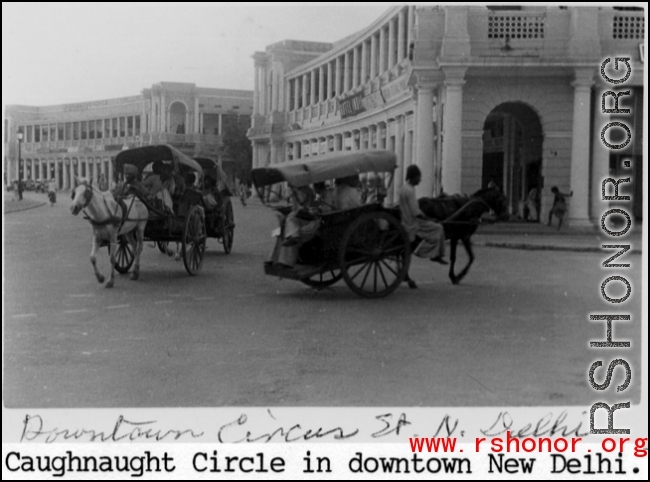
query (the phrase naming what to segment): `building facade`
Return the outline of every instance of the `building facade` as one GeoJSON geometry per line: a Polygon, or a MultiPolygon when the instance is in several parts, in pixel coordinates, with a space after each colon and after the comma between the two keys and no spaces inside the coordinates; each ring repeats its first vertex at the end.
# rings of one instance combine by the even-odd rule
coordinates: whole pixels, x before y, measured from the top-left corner
{"type": "MultiPolygon", "coordinates": [[[[598,180],[629,171],[633,178],[634,214],[640,219],[642,210],[642,169],[644,73],[644,12],[638,9],[603,7],[520,7],[515,5],[494,7],[472,6],[395,6],[362,31],[333,44],[284,40],[254,54],[255,78],[253,120],[249,134],[253,147],[253,167],[316,156],[336,150],[390,149],[396,152],[399,164],[388,202],[394,202],[408,165],[417,164],[424,173],[418,196],[463,192],[471,194],[494,180],[509,197],[511,215],[521,215],[526,198],[534,187],[541,191],[541,219],[545,219],[553,201],[551,186],[574,194],[569,203],[569,222],[576,226],[592,224],[602,211],[598,180]],[[631,110],[624,120],[634,134],[625,148],[612,152],[601,142],[601,129],[619,115],[601,113],[602,92],[611,90],[630,90],[630,96],[620,97],[620,106],[631,110]],[[613,70],[614,57],[628,57],[632,74],[623,86],[606,85],[600,73],[601,63],[610,56],[609,75],[623,77],[625,69],[613,70]],[[630,169],[622,167],[622,160],[634,159],[630,169]]],[[[606,133],[611,143],[626,132],[615,128],[606,133]]],[[[615,99],[609,98],[608,109],[615,99]]]]}
{"type": "Polygon", "coordinates": [[[161,82],[143,90],[141,95],[105,100],[43,107],[8,105],[5,112],[4,166],[5,172],[5,183],[9,184],[18,179],[20,165],[23,180],[47,181],[54,179],[60,189],[69,189],[75,176],[99,179],[102,172],[107,179],[113,179],[113,160],[118,151],[138,146],[156,144],[170,144],[192,157],[208,157],[221,160],[222,130],[226,115],[238,115],[251,116],[253,108],[253,91],[202,88],[190,83],[161,82]],[[21,163],[18,161],[18,131],[23,134],[20,150],[21,163]]]}

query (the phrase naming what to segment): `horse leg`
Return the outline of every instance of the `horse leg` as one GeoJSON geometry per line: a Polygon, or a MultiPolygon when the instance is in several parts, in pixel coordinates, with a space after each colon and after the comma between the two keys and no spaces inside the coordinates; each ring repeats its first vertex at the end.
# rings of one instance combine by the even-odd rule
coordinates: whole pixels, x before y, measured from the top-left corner
{"type": "Polygon", "coordinates": [[[457,283],[459,283],[469,271],[470,267],[473,262],[475,258],[472,250],[471,241],[470,237],[462,237],[461,240],[469,257],[468,263],[463,269],[457,276],[457,283]]]}
{"type": "Polygon", "coordinates": [[[117,251],[117,241],[116,232],[111,237],[108,247],[109,255],[111,270],[109,280],[104,287],[108,288],[112,288],[114,286],[115,268],[115,254],[117,251]]]}
{"type": "Polygon", "coordinates": [[[139,264],[140,250],[139,252],[140,244],[140,240],[137,232],[135,230],[126,234],[127,240],[131,246],[134,254],[134,260],[133,269],[130,278],[132,280],[137,280],[139,277],[139,264]]]}
{"type": "Polygon", "coordinates": [[[132,280],[136,280],[139,278],[140,270],[140,258],[144,245],[144,231],[146,223],[139,224],[136,228],[132,233],[135,238],[136,245],[135,250],[134,269],[131,278],[132,280]]]}
{"type": "Polygon", "coordinates": [[[97,262],[98,240],[96,236],[93,236],[92,246],[90,256],[90,260],[94,270],[95,275],[99,283],[103,283],[105,279],[103,275],[99,271],[97,267],[97,262]]]}
{"type": "Polygon", "coordinates": [[[454,268],[456,259],[456,255],[458,239],[457,237],[450,237],[450,260],[449,277],[453,285],[454,284],[458,284],[458,280],[454,273],[454,268]]]}
{"type": "Polygon", "coordinates": [[[177,241],[176,245],[175,260],[178,261],[181,259],[181,253],[180,255],[181,247],[181,243],[178,243],[177,241]]]}

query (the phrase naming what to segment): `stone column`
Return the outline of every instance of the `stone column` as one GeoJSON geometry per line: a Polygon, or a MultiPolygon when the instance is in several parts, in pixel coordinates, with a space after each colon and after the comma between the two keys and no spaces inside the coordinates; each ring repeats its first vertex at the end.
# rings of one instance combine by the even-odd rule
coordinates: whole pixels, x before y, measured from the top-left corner
{"type": "MultiPolygon", "coordinates": [[[[608,201],[602,201],[602,182],[609,177],[609,166],[610,150],[603,143],[600,136],[602,129],[611,119],[609,113],[602,113],[602,94],[607,91],[612,90],[611,85],[607,85],[603,83],[597,83],[594,92],[594,117],[592,139],[593,139],[592,150],[591,173],[591,218],[594,224],[599,225],[601,216],[608,201]]],[[[568,203],[573,203],[574,198],[570,198],[568,203]]]]}
{"type": "Polygon", "coordinates": [[[428,197],[432,196],[434,187],[434,150],[433,127],[433,91],[436,86],[436,79],[432,77],[427,77],[423,76],[418,76],[417,83],[418,92],[417,107],[417,120],[416,124],[418,141],[416,147],[416,163],[422,172],[422,180],[419,186],[417,187],[418,197],[424,196],[428,197]]]}
{"type": "Polygon", "coordinates": [[[402,9],[400,12],[398,18],[398,38],[397,45],[398,49],[397,54],[397,62],[400,63],[404,60],[406,53],[406,18],[407,10],[402,9]]]}
{"type": "Polygon", "coordinates": [[[318,67],[319,75],[318,102],[321,103],[325,100],[325,85],[324,66],[322,65],[318,67]]]}
{"type": "MultiPolygon", "coordinates": [[[[386,149],[393,152],[397,155],[396,146],[396,136],[391,135],[394,133],[395,127],[394,120],[389,124],[391,125],[386,124],[386,149]]],[[[393,179],[393,183],[387,190],[387,195],[385,203],[388,207],[394,203],[395,196],[394,195],[395,179],[393,179]]],[[[397,172],[397,170],[393,172],[394,176],[397,172]]],[[[399,157],[397,161],[399,167],[399,157]]]]}
{"type": "Polygon", "coordinates": [[[367,80],[368,74],[368,41],[363,41],[361,48],[361,76],[360,83],[365,84],[367,80]]]}
{"type": "Polygon", "coordinates": [[[341,95],[341,75],[340,77],[341,69],[341,58],[340,56],[336,58],[335,73],[335,96],[337,97],[341,95]]]}
{"type": "Polygon", "coordinates": [[[223,135],[222,126],[222,124],[223,114],[219,113],[221,114],[218,114],[218,135],[221,136],[223,135]]]}
{"type": "Polygon", "coordinates": [[[376,35],[372,35],[371,38],[370,61],[370,70],[369,75],[372,80],[377,74],[377,39],[376,35]]]}
{"type": "Polygon", "coordinates": [[[260,97],[259,92],[260,88],[259,75],[259,69],[256,65],[254,68],[254,85],[253,110],[253,114],[257,116],[260,112],[259,105],[259,99],[260,97]]]}
{"type": "Polygon", "coordinates": [[[395,30],[395,20],[394,18],[389,21],[388,28],[388,69],[392,68],[395,64],[396,59],[395,52],[396,41],[395,30]]]}
{"type": "Polygon", "coordinates": [[[69,171],[68,173],[69,177],[68,186],[71,190],[74,185],[74,166],[73,159],[69,159],[69,171]]]}
{"type": "MultiPolygon", "coordinates": [[[[408,130],[405,132],[404,153],[404,175],[405,177],[406,167],[413,164],[413,131],[408,130]]],[[[404,180],[402,178],[402,183],[404,180]]]]}
{"type": "Polygon", "coordinates": [[[307,106],[308,104],[308,83],[309,79],[307,74],[303,74],[302,85],[302,96],[303,100],[302,105],[303,108],[307,106]]]}
{"type": "Polygon", "coordinates": [[[593,68],[575,68],[575,79],[572,83],[574,92],[572,143],[571,164],[571,183],[570,188],[574,192],[573,196],[569,201],[569,223],[573,226],[590,226],[589,213],[589,181],[590,177],[589,152],[589,131],[591,96],[591,87],[593,83],[593,68]]]}
{"type": "MultiPolygon", "coordinates": [[[[199,96],[195,97],[194,108],[194,125],[193,132],[197,134],[200,132],[199,129],[199,124],[200,126],[199,119],[200,112],[199,103],[199,99],[198,97],[199,96]]],[[[144,125],[144,123],[141,123],[141,129],[144,125]]]]}
{"type": "Polygon", "coordinates": [[[402,115],[398,117],[397,123],[398,121],[396,132],[396,141],[395,152],[397,156],[397,167],[394,173],[394,178],[393,183],[395,195],[394,200],[398,198],[397,194],[399,189],[402,185],[404,180],[406,162],[404,148],[405,122],[405,116],[402,115]]]}
{"type": "Polygon", "coordinates": [[[294,85],[294,110],[298,110],[300,103],[301,91],[301,87],[302,85],[299,77],[297,77],[293,79],[294,85]]]}
{"type": "Polygon", "coordinates": [[[350,89],[350,82],[351,78],[350,73],[350,53],[349,51],[344,54],[344,82],[343,91],[347,93],[350,89]]]}
{"type": "Polygon", "coordinates": [[[352,88],[356,88],[360,84],[359,80],[360,60],[360,56],[359,47],[355,46],[352,51],[353,57],[352,88]]]}
{"type": "Polygon", "coordinates": [[[327,65],[327,92],[325,98],[329,100],[332,96],[333,88],[334,84],[333,77],[333,71],[332,62],[330,61],[327,65]]]}
{"type": "Polygon", "coordinates": [[[309,75],[310,75],[310,105],[315,105],[316,103],[316,74],[315,76],[316,71],[312,70],[309,75]]]}
{"type": "Polygon", "coordinates": [[[107,177],[109,189],[112,189],[112,183],[114,183],[114,169],[113,167],[114,159],[109,157],[108,162],[108,179],[107,177]]]}
{"type": "Polygon", "coordinates": [[[380,28],[379,49],[379,70],[378,75],[383,74],[386,70],[386,57],[387,52],[386,51],[387,47],[386,42],[386,31],[385,27],[380,28]]]}
{"type": "MultiPolygon", "coordinates": [[[[442,166],[442,189],[448,193],[459,193],[461,189],[462,159],[462,111],[463,107],[462,90],[465,68],[451,68],[445,70],[445,101],[443,125],[444,126],[443,139],[442,166]]],[[[429,135],[433,138],[432,130],[429,135]]],[[[418,143],[422,138],[418,137],[418,143]]]]}
{"type": "Polygon", "coordinates": [[[266,115],[266,101],[267,103],[266,94],[266,71],[265,67],[261,66],[258,68],[259,72],[259,115],[266,115]]]}

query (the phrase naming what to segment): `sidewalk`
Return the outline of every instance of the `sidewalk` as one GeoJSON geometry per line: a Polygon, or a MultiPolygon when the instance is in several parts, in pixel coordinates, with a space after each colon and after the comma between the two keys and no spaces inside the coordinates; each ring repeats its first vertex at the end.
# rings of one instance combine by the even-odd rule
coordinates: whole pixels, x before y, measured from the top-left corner
{"type": "Polygon", "coordinates": [[[628,233],[622,237],[615,237],[607,235],[603,230],[595,227],[591,229],[573,229],[569,227],[563,227],[559,232],[556,228],[537,223],[498,223],[479,226],[476,234],[472,239],[474,245],[491,247],[517,249],[536,250],[554,250],[584,252],[610,252],[614,253],[614,249],[603,249],[601,245],[606,244],[614,245],[625,244],[632,245],[629,253],[642,254],[642,224],[633,224],[628,233]]]}
{"type": "Polygon", "coordinates": [[[47,203],[47,194],[27,192],[23,192],[23,201],[17,201],[13,192],[4,192],[4,214],[27,210],[39,207],[47,203]]]}

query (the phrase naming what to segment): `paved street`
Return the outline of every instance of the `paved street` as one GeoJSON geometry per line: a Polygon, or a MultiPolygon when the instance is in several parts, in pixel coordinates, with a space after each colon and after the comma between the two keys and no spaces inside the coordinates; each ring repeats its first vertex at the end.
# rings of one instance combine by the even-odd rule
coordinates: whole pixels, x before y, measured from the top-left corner
{"type": "MultiPolygon", "coordinates": [[[[380,301],[358,298],[342,281],[329,290],[316,293],[299,283],[265,276],[261,266],[273,243],[270,234],[276,222],[272,212],[254,203],[245,208],[235,202],[236,231],[233,252],[226,256],[216,240],[210,239],[201,275],[191,278],[180,263],[146,244],[139,282],[120,275],[111,291],[96,282],[89,260],[91,228],[86,221],[69,213],[67,193],[59,193],[59,203],[5,215],[4,312],[4,403],[9,407],[166,407],[189,406],[447,406],[590,405],[596,396],[587,379],[590,364],[600,358],[608,365],[610,353],[587,348],[589,339],[604,339],[605,324],[588,322],[589,313],[617,311],[601,298],[604,253],[512,250],[477,246],[477,260],[460,287],[450,284],[445,268],[416,258],[410,274],[420,283],[418,291],[403,287],[380,301]]],[[[641,255],[627,255],[635,270],[610,270],[629,279],[635,292],[624,312],[633,314],[634,330],[619,322],[614,329],[615,339],[633,339],[633,347],[626,359],[640,367],[641,255]]],[[[98,266],[107,275],[108,255],[102,249],[98,266]]],[[[632,401],[639,399],[639,383],[632,382],[632,401]]],[[[612,285],[610,296],[622,296],[622,286],[612,285]]],[[[616,370],[609,394],[622,377],[616,370]]]]}

